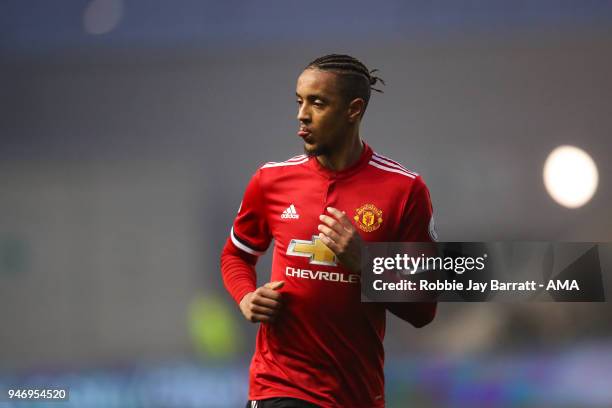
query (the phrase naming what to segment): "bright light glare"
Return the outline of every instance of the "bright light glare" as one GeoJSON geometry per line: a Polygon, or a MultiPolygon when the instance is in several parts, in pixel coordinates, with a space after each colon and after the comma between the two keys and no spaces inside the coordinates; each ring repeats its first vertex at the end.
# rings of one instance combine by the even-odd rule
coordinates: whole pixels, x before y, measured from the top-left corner
{"type": "Polygon", "coordinates": [[[561,205],[570,208],[577,208],[587,203],[593,196],[596,191],[598,184],[598,171],[595,163],[588,153],[581,149],[573,146],[565,145],[558,147],[551,152],[545,162],[543,173],[544,184],[548,192],[553,199],[561,205]]]}

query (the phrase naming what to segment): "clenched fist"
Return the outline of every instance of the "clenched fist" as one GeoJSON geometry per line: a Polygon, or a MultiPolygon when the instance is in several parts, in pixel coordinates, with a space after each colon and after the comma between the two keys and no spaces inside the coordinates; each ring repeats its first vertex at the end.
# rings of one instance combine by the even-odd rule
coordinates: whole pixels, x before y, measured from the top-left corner
{"type": "Polygon", "coordinates": [[[240,308],[245,318],[251,322],[271,322],[275,320],[281,308],[281,294],[278,290],[284,285],[284,281],[277,281],[273,282],[269,282],[244,296],[240,303],[240,308]]]}

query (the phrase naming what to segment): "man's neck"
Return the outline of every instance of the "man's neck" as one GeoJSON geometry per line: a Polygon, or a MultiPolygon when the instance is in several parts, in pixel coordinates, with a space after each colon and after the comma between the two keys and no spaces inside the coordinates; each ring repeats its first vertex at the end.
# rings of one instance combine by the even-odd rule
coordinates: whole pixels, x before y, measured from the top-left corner
{"type": "Polygon", "coordinates": [[[341,171],[355,164],[359,159],[364,148],[363,143],[358,135],[355,136],[346,144],[340,147],[339,149],[328,155],[321,155],[317,156],[317,159],[322,166],[334,171],[341,171]]]}

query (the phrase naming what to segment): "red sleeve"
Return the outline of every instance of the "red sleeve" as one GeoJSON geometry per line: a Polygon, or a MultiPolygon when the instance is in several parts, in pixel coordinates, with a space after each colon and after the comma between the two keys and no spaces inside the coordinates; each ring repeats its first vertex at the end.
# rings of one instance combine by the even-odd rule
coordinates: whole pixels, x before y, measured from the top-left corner
{"type": "Polygon", "coordinates": [[[233,245],[230,238],[228,238],[221,254],[221,271],[224,284],[226,288],[238,305],[243,297],[248,293],[256,290],[256,276],[255,265],[257,260],[256,256],[248,254],[240,250],[233,245]]]}
{"type": "Polygon", "coordinates": [[[251,179],[246,189],[237,215],[234,221],[230,236],[231,242],[239,249],[251,255],[260,256],[266,251],[272,239],[267,220],[260,179],[262,170],[258,170],[251,179]]]}
{"type": "Polygon", "coordinates": [[[387,302],[385,305],[386,309],[401,319],[410,323],[415,327],[420,328],[430,323],[435,317],[437,309],[437,302],[387,302]]]}
{"type": "Polygon", "coordinates": [[[429,191],[420,175],[415,180],[410,194],[403,210],[402,217],[402,224],[399,242],[433,242],[437,241],[437,236],[435,229],[432,206],[429,191]]]}
{"type": "Polygon", "coordinates": [[[271,242],[271,236],[267,222],[260,184],[260,172],[258,171],[251,179],[247,187],[240,207],[221,255],[221,271],[224,284],[230,294],[238,304],[246,294],[256,289],[256,276],[255,265],[259,256],[263,254],[271,242]]]}
{"type": "MultiPolygon", "coordinates": [[[[402,225],[400,237],[400,242],[433,242],[437,241],[437,235],[435,229],[433,215],[433,210],[428,189],[422,178],[419,176],[415,179],[415,183],[409,196],[402,215],[402,225]]],[[[406,321],[418,328],[425,326],[433,320],[436,314],[437,308],[437,302],[396,302],[392,303],[386,303],[385,306],[389,311],[401,319],[406,321]]]]}

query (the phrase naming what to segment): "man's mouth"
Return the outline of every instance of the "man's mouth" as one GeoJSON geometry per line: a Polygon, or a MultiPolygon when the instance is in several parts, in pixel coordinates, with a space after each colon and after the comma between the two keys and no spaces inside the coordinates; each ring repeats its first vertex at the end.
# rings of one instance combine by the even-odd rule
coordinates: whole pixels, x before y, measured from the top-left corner
{"type": "Polygon", "coordinates": [[[299,137],[304,138],[304,139],[311,135],[311,131],[306,127],[301,125],[297,133],[299,137]]]}

